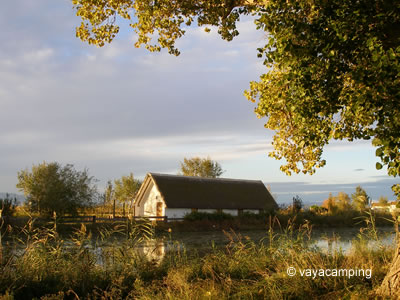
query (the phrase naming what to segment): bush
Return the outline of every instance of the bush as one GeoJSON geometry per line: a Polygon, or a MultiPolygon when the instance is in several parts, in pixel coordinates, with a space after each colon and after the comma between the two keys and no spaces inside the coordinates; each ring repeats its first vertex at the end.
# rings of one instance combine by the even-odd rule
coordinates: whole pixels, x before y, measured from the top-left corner
{"type": "Polygon", "coordinates": [[[0,204],[1,216],[4,217],[12,216],[14,213],[16,208],[16,204],[17,202],[16,197],[12,198],[10,198],[9,194],[6,194],[6,198],[2,199],[0,199],[0,204]]]}

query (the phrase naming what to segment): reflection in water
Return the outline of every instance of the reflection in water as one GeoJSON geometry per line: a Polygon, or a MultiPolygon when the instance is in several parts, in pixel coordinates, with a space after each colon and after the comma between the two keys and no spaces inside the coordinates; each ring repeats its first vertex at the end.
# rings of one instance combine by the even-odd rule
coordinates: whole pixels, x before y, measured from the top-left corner
{"type": "Polygon", "coordinates": [[[342,251],[346,253],[352,251],[357,244],[362,243],[366,243],[366,246],[373,248],[379,248],[383,246],[389,246],[394,245],[395,241],[395,234],[392,227],[388,227],[384,228],[380,228],[378,238],[379,236],[379,241],[372,239],[368,238],[368,236],[360,234],[360,230],[352,229],[338,233],[334,232],[330,232],[329,234],[325,233],[322,235],[318,235],[313,238],[313,244],[322,250],[331,253],[334,251],[342,251]]]}
{"type": "MultiPolygon", "coordinates": [[[[169,240],[161,237],[142,243],[138,248],[139,253],[151,261],[160,263],[167,253],[175,253],[183,250],[189,253],[196,253],[202,255],[208,254],[213,247],[221,248],[226,246],[230,241],[229,237],[222,232],[191,232],[189,233],[179,232],[169,236],[169,240]]],[[[314,246],[329,253],[337,251],[350,252],[355,243],[360,241],[359,237],[360,231],[358,228],[342,228],[336,229],[314,230],[311,237],[310,246],[314,246]]],[[[267,235],[266,231],[249,231],[236,233],[244,239],[247,237],[256,243],[268,243],[267,235]]],[[[379,230],[382,244],[388,246],[393,245],[395,236],[392,227],[386,227],[379,230]]],[[[366,239],[369,247],[379,247],[381,244],[376,241],[366,239]]]]}
{"type": "Polygon", "coordinates": [[[138,248],[138,253],[143,256],[147,258],[147,260],[152,261],[159,263],[162,261],[165,256],[166,252],[166,246],[163,240],[152,239],[142,243],[138,248]]]}

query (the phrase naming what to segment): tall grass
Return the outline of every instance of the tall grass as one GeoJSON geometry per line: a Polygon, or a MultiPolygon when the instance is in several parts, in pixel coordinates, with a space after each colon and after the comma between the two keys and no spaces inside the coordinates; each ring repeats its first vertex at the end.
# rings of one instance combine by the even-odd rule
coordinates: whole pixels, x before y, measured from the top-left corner
{"type": "Polygon", "coordinates": [[[68,239],[61,238],[57,231],[57,222],[48,228],[34,228],[32,221],[24,229],[24,238],[19,241],[19,247],[3,256],[0,262],[0,294],[11,299],[30,299],[34,298],[51,299],[205,299],[302,299],[325,298],[329,299],[346,298],[374,298],[374,287],[379,285],[387,270],[392,248],[386,247],[371,247],[368,242],[371,238],[380,243],[379,234],[369,234],[377,229],[369,223],[354,243],[349,253],[344,253],[334,248],[330,251],[321,250],[313,245],[310,238],[312,230],[311,225],[307,222],[300,226],[292,219],[284,226],[279,226],[279,220],[271,217],[269,229],[266,233],[265,240],[258,243],[233,231],[225,232],[231,242],[222,248],[212,247],[209,253],[202,255],[187,252],[182,245],[174,244],[161,261],[149,259],[137,251],[137,244],[153,237],[154,229],[150,223],[137,223],[131,222],[103,232],[96,241],[84,225],[68,239]],[[289,266],[298,269],[372,269],[373,273],[370,279],[363,277],[306,277],[298,275],[291,277],[286,273],[289,266]],[[114,239],[113,243],[107,246],[102,244],[106,240],[114,239]]]}

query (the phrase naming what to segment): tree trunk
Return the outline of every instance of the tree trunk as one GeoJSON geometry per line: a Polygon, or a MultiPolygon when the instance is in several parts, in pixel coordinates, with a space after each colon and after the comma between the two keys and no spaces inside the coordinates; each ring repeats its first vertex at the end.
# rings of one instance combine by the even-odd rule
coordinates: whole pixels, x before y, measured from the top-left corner
{"type": "Polygon", "coordinates": [[[400,239],[397,239],[397,245],[393,260],[390,268],[381,285],[377,290],[377,294],[385,297],[389,297],[392,299],[400,299],[400,239]]]}

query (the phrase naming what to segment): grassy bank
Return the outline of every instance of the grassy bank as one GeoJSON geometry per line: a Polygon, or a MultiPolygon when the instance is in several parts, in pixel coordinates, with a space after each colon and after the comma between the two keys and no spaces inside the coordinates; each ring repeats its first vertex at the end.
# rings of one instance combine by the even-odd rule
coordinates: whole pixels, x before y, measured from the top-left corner
{"type": "MultiPolygon", "coordinates": [[[[267,243],[256,243],[245,237],[238,236],[232,231],[227,233],[231,242],[224,248],[212,248],[209,253],[201,256],[194,252],[188,253],[178,243],[161,261],[149,260],[137,251],[136,246],[141,239],[148,238],[153,233],[150,224],[135,225],[125,239],[113,243],[109,246],[92,251],[97,246],[87,228],[83,226],[67,241],[59,236],[55,227],[45,228],[25,227],[18,251],[3,247],[0,259],[0,294],[6,299],[29,299],[33,298],[50,299],[119,299],[123,298],[142,299],[308,299],[323,297],[327,299],[348,298],[361,299],[374,298],[374,289],[379,285],[387,271],[393,249],[387,247],[381,244],[374,227],[370,225],[353,243],[351,251],[345,254],[336,250],[330,252],[312,247],[309,243],[311,231],[310,224],[299,226],[289,221],[287,226],[279,230],[268,229],[265,236],[267,243]],[[287,267],[293,267],[297,270],[312,269],[372,269],[371,279],[364,276],[312,277],[296,275],[292,277],[287,275],[287,267]],[[379,245],[372,249],[367,244],[373,238],[379,245]]],[[[115,231],[102,231],[101,236],[108,240],[117,232],[124,233],[124,228],[117,227],[115,231]]]]}

